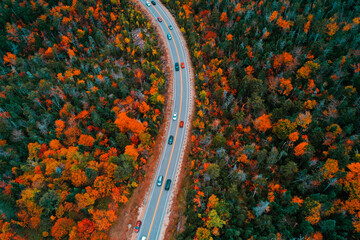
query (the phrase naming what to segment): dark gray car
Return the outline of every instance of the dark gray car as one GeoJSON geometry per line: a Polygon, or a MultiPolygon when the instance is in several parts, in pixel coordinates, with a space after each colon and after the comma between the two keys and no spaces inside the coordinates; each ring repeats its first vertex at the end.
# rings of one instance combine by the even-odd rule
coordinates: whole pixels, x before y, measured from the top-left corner
{"type": "Polygon", "coordinates": [[[169,191],[168,190],[170,189],[171,181],[170,179],[167,179],[165,186],[165,190],[169,191]]]}

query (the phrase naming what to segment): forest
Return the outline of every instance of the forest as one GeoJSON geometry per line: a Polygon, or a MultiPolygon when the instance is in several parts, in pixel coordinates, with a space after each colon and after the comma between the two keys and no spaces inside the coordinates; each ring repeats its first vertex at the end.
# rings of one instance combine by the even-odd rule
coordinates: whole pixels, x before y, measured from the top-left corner
{"type": "Polygon", "coordinates": [[[195,83],[197,95],[188,171],[191,185],[186,187],[185,231],[175,234],[177,240],[223,240],[314,239],[350,240],[360,238],[360,141],[360,95],[360,5],[358,0],[343,0],[263,0],[259,1],[243,0],[183,0],[175,1],[163,0],[175,18],[187,40],[196,78],[195,83]]]}
{"type": "Polygon", "coordinates": [[[158,47],[158,39],[152,27],[140,11],[127,1],[113,0],[94,1],[58,0],[2,0],[0,4],[0,230],[0,240],[44,239],[93,240],[106,239],[109,228],[118,217],[119,209],[126,203],[141,180],[145,177],[143,167],[152,152],[154,141],[163,119],[164,96],[167,85],[165,79],[163,53],[158,47]]]}

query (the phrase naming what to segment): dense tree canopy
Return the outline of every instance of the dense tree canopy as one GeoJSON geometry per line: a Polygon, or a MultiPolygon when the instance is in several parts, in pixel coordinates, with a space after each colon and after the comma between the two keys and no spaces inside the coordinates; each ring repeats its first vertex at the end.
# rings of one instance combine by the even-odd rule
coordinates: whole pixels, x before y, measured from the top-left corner
{"type": "Polygon", "coordinates": [[[71,239],[107,239],[107,231],[117,217],[117,212],[127,200],[144,176],[143,166],[152,152],[153,143],[161,123],[164,103],[165,77],[162,67],[164,62],[157,38],[151,26],[140,11],[128,2],[115,0],[91,1],[61,0],[17,1],[5,0],[0,3],[0,192],[0,239],[71,239]]]}
{"type": "Polygon", "coordinates": [[[321,1],[280,1],[276,0],[254,1],[204,1],[165,1],[166,5],[176,17],[189,46],[196,78],[195,82],[197,94],[195,119],[193,123],[190,176],[193,184],[187,187],[186,220],[185,229],[176,239],[356,239],[360,238],[359,196],[356,192],[359,187],[358,177],[360,116],[359,102],[360,76],[360,29],[359,2],[339,0],[321,1]],[[206,207],[216,198],[227,206],[228,213],[206,207]]]}

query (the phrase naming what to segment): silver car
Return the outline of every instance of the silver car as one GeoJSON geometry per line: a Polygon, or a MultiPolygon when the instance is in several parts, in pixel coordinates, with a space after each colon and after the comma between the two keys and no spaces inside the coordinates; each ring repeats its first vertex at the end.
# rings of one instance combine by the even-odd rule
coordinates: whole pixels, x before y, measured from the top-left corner
{"type": "Polygon", "coordinates": [[[163,181],[163,177],[161,174],[158,178],[157,182],[157,186],[161,186],[163,181]]]}

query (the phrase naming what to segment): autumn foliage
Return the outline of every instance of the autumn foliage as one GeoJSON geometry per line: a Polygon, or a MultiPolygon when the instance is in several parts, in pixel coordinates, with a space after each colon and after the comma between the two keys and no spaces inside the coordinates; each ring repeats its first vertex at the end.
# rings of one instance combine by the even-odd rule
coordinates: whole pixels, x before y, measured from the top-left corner
{"type": "Polygon", "coordinates": [[[143,168],[152,152],[154,142],[163,119],[166,85],[162,53],[157,44],[158,40],[153,28],[138,9],[131,2],[109,1],[1,1],[0,64],[0,234],[0,240],[44,239],[69,240],[89,239],[93,240],[108,239],[108,231],[118,217],[117,213],[128,200],[144,176],[143,168]]]}
{"type": "Polygon", "coordinates": [[[344,5],[338,1],[236,1],[211,1],[167,1],[166,5],[175,16],[186,38],[194,69],[196,94],[194,119],[192,126],[189,174],[191,184],[183,189],[186,194],[178,199],[187,207],[179,219],[179,226],[185,228],[180,233],[175,230],[173,239],[360,239],[360,209],[358,168],[360,141],[359,105],[360,55],[357,47],[360,18],[353,10],[360,7],[359,2],[349,1],[344,5]],[[228,207],[221,207],[221,201],[228,203],[228,207]],[[212,208],[216,199],[219,204],[212,208]]]}
{"type": "Polygon", "coordinates": [[[263,115],[256,119],[254,123],[255,128],[262,132],[264,132],[271,128],[272,127],[270,119],[270,116],[265,114],[263,114],[263,115]]]}

